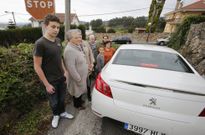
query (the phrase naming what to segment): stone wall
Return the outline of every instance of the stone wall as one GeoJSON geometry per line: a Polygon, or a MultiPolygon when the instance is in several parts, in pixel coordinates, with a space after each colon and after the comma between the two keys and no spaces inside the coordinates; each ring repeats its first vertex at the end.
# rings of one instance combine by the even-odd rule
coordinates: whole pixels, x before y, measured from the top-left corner
{"type": "Polygon", "coordinates": [[[180,53],[190,62],[201,75],[205,75],[205,21],[204,23],[196,24],[192,25],[190,29],[189,33],[187,37],[187,40],[184,46],[180,49],[180,53]]]}
{"type": "MultiPolygon", "coordinates": [[[[97,33],[95,34],[97,38],[97,40],[100,40],[101,42],[103,35],[107,35],[112,39],[114,39],[116,37],[125,36],[130,37],[133,43],[141,43],[146,42],[146,41],[148,34],[146,33],[137,33],[133,32],[135,33],[97,33]]],[[[162,37],[166,37],[169,35],[165,33],[151,33],[149,37],[149,42],[156,42],[157,39],[162,37]]]]}

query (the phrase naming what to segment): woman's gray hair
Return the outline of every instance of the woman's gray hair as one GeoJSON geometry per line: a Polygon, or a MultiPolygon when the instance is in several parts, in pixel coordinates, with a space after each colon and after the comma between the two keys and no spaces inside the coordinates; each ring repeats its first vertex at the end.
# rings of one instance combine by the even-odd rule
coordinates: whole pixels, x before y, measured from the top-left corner
{"type": "Polygon", "coordinates": [[[82,34],[81,30],[79,29],[70,29],[72,30],[68,30],[66,33],[66,37],[69,42],[71,38],[72,39],[73,38],[73,34],[75,33],[79,33],[82,34]]]}

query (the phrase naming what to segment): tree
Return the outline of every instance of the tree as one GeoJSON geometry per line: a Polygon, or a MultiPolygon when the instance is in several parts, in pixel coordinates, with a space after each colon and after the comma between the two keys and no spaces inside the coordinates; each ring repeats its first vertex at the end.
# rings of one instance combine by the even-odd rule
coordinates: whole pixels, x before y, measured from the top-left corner
{"type": "Polygon", "coordinates": [[[88,22],[84,24],[86,28],[86,30],[89,30],[89,23],[88,22]]]}
{"type": "Polygon", "coordinates": [[[160,17],[159,20],[156,30],[158,32],[163,32],[165,27],[166,23],[165,19],[162,17],[160,17]]]}
{"type": "Polygon", "coordinates": [[[120,18],[116,18],[112,19],[108,21],[108,25],[109,27],[113,27],[117,26],[121,24],[120,22],[120,18]]]}
{"type": "Polygon", "coordinates": [[[144,27],[146,26],[147,18],[143,16],[135,18],[131,17],[128,17],[116,18],[109,20],[109,24],[108,22],[109,27],[115,28],[120,27],[122,27],[126,29],[130,28],[128,29],[133,29],[137,27],[144,27]]]}
{"type": "Polygon", "coordinates": [[[147,20],[147,17],[143,16],[139,17],[138,17],[134,20],[133,25],[136,27],[141,28],[145,28],[147,20]]]}
{"type": "Polygon", "coordinates": [[[106,30],[104,26],[102,24],[101,26],[94,29],[93,30],[97,33],[106,33],[106,30]]]}
{"type": "Polygon", "coordinates": [[[90,26],[91,25],[93,30],[98,33],[106,33],[106,30],[103,24],[103,23],[102,19],[96,19],[98,20],[93,20],[90,22],[90,26]]]}
{"type": "Polygon", "coordinates": [[[124,28],[127,28],[132,26],[134,21],[134,18],[132,17],[122,17],[123,24],[124,28]]]}
{"type": "Polygon", "coordinates": [[[93,27],[91,28],[96,28],[101,26],[102,24],[103,26],[103,22],[102,19],[95,19],[97,20],[92,20],[90,23],[90,25],[93,27]]]}
{"type": "Polygon", "coordinates": [[[151,7],[150,5],[149,15],[146,28],[147,30],[147,32],[154,32],[156,29],[159,19],[161,13],[165,2],[165,0],[152,0],[151,7]]]}
{"type": "Polygon", "coordinates": [[[117,32],[113,29],[111,28],[107,30],[107,33],[113,33],[117,32]]]}

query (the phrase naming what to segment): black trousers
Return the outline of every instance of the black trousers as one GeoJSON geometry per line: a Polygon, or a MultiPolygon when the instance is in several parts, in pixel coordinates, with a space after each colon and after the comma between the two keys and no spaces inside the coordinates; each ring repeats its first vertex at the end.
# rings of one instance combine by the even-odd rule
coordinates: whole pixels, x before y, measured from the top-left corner
{"type": "Polygon", "coordinates": [[[87,81],[87,97],[90,102],[91,98],[91,76],[90,74],[87,78],[86,83],[87,81]]]}
{"type": "Polygon", "coordinates": [[[81,96],[77,98],[78,97],[73,96],[73,101],[75,109],[76,108],[82,107],[82,105],[84,101],[82,99],[82,94],[81,96]]]}
{"type": "Polygon", "coordinates": [[[66,92],[66,88],[65,79],[64,77],[60,79],[49,83],[55,88],[55,93],[51,94],[48,93],[47,96],[48,94],[49,103],[53,113],[53,115],[59,115],[64,112],[65,112],[65,101],[64,103],[66,92]]]}

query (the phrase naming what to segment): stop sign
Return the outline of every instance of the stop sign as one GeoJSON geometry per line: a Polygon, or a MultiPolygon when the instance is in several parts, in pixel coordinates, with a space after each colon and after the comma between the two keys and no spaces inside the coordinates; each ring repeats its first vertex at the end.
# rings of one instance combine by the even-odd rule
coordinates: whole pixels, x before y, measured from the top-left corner
{"type": "Polygon", "coordinates": [[[39,21],[43,19],[46,15],[50,13],[50,14],[54,14],[55,12],[55,7],[54,0],[25,0],[26,9],[31,15],[31,16],[37,20],[39,20],[39,21]]]}

